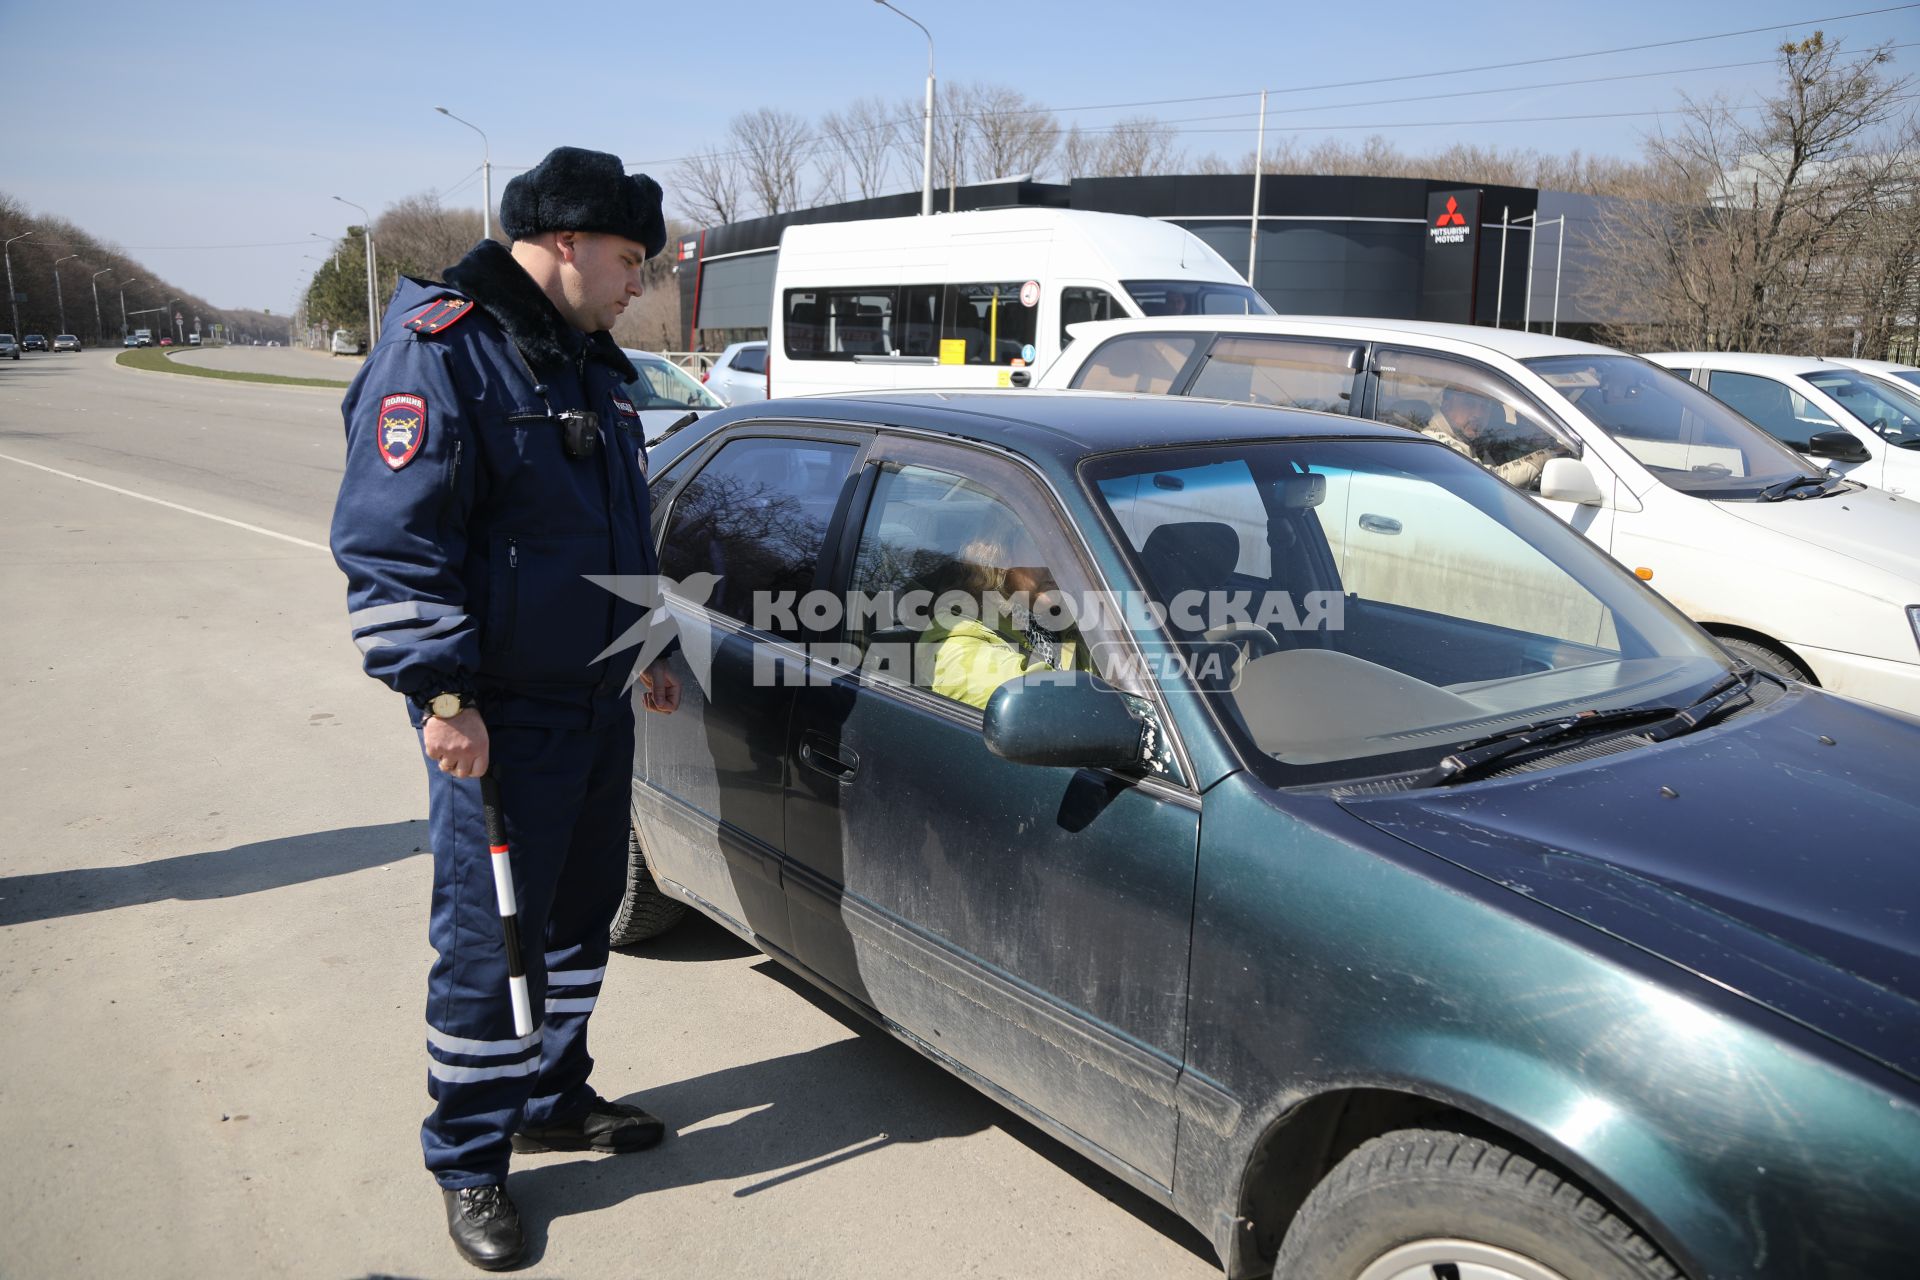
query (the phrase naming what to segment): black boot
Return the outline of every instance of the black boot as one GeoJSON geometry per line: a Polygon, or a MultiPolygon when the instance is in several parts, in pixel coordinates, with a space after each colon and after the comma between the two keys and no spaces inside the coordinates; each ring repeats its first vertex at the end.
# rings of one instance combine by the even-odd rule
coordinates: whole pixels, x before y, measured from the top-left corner
{"type": "Polygon", "coordinates": [[[442,1189],[450,1236],[457,1249],[468,1262],[485,1270],[504,1270],[519,1264],[525,1249],[525,1237],[516,1209],[502,1185],[494,1184],[471,1188],[442,1189]]]}
{"type": "Polygon", "coordinates": [[[660,1143],[664,1133],[662,1121],[638,1107],[599,1099],[578,1117],[568,1122],[525,1127],[514,1133],[511,1148],[519,1154],[552,1151],[587,1151],[626,1153],[645,1149],[660,1143]]]}

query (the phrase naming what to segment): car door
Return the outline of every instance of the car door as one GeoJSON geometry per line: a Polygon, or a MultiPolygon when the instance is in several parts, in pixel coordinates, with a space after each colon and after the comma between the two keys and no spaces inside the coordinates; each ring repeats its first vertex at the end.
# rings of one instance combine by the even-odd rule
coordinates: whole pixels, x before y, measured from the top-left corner
{"type": "Polygon", "coordinates": [[[767,606],[811,589],[821,549],[849,494],[849,471],[865,440],[857,433],[796,427],[789,432],[756,424],[720,438],[655,485],[665,511],[660,556],[665,608],[678,632],[679,648],[667,661],[681,686],[681,705],[672,715],[644,715],[633,793],[637,825],[655,875],[693,894],[736,926],[789,953],[792,945],[781,880],[788,730],[794,690],[780,679],[784,670],[798,670],[802,636],[767,606]]]}
{"type": "Polygon", "coordinates": [[[1613,471],[1530,395],[1494,370],[1466,358],[1382,345],[1372,353],[1364,416],[1408,428],[1433,437],[1460,437],[1464,429],[1449,424],[1442,405],[1461,397],[1485,403],[1488,418],[1472,451],[1460,450],[1518,487],[1604,550],[1612,552],[1617,510],[1638,508],[1613,471]],[[1588,467],[1604,499],[1599,505],[1585,505],[1541,497],[1539,464],[1552,458],[1576,458],[1588,467]]]}
{"type": "MultiPolygon", "coordinates": [[[[1176,1126],[1174,1087],[1181,1060],[1199,805],[1173,765],[1168,778],[1013,764],[989,753],[980,734],[986,685],[955,689],[926,622],[903,617],[867,616],[849,622],[839,662],[820,663],[797,697],[789,748],[796,763],[788,791],[789,902],[797,951],[804,965],[926,1046],[1129,1164],[1162,1186],[1170,1185],[1176,1126]]],[[[983,531],[1009,529],[1026,538],[1069,596],[1082,599],[1095,580],[1047,489],[1017,465],[983,451],[913,439],[882,437],[868,461],[840,555],[852,602],[945,593],[944,577],[985,561],[983,531]]],[[[1055,661],[1079,667],[1103,661],[1095,648],[1113,643],[1109,617],[1061,644],[1055,661]]]]}

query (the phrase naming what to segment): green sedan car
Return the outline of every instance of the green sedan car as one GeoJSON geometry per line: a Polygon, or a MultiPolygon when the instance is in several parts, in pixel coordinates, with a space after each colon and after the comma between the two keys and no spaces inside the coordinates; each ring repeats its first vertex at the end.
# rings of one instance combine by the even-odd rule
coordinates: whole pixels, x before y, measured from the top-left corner
{"type": "Polygon", "coordinates": [[[639,941],[690,905],[1191,1222],[1212,1241],[1226,1274],[1362,1280],[1900,1278],[1920,1271],[1920,721],[1752,669],[1526,496],[1429,438],[1343,416],[1197,400],[1041,392],[950,392],[771,401],[717,412],[667,438],[651,457],[664,606],[645,640],[682,682],[678,713],[642,716],[634,779],[635,865],[616,940],[639,941]]]}

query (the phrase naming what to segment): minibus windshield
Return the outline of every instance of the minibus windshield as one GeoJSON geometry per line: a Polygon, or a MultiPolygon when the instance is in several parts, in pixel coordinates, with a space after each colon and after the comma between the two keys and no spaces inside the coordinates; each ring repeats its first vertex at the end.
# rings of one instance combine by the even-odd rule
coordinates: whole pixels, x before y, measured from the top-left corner
{"type": "Polygon", "coordinates": [[[1186,315],[1272,315],[1277,313],[1252,287],[1241,284],[1171,280],[1122,281],[1125,290],[1146,317],[1160,317],[1186,315]]]}

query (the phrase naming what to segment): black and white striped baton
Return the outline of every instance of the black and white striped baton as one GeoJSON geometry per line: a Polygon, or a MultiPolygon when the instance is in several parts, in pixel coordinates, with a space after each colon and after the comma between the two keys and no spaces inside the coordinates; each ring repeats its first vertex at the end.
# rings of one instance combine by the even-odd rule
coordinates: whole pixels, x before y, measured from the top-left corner
{"type": "Polygon", "coordinates": [[[527,1036],[533,1032],[529,995],[519,934],[516,897],[513,884],[510,852],[500,807],[497,780],[491,771],[480,778],[484,820],[506,951],[509,988],[516,1036],[527,1036]]]}

